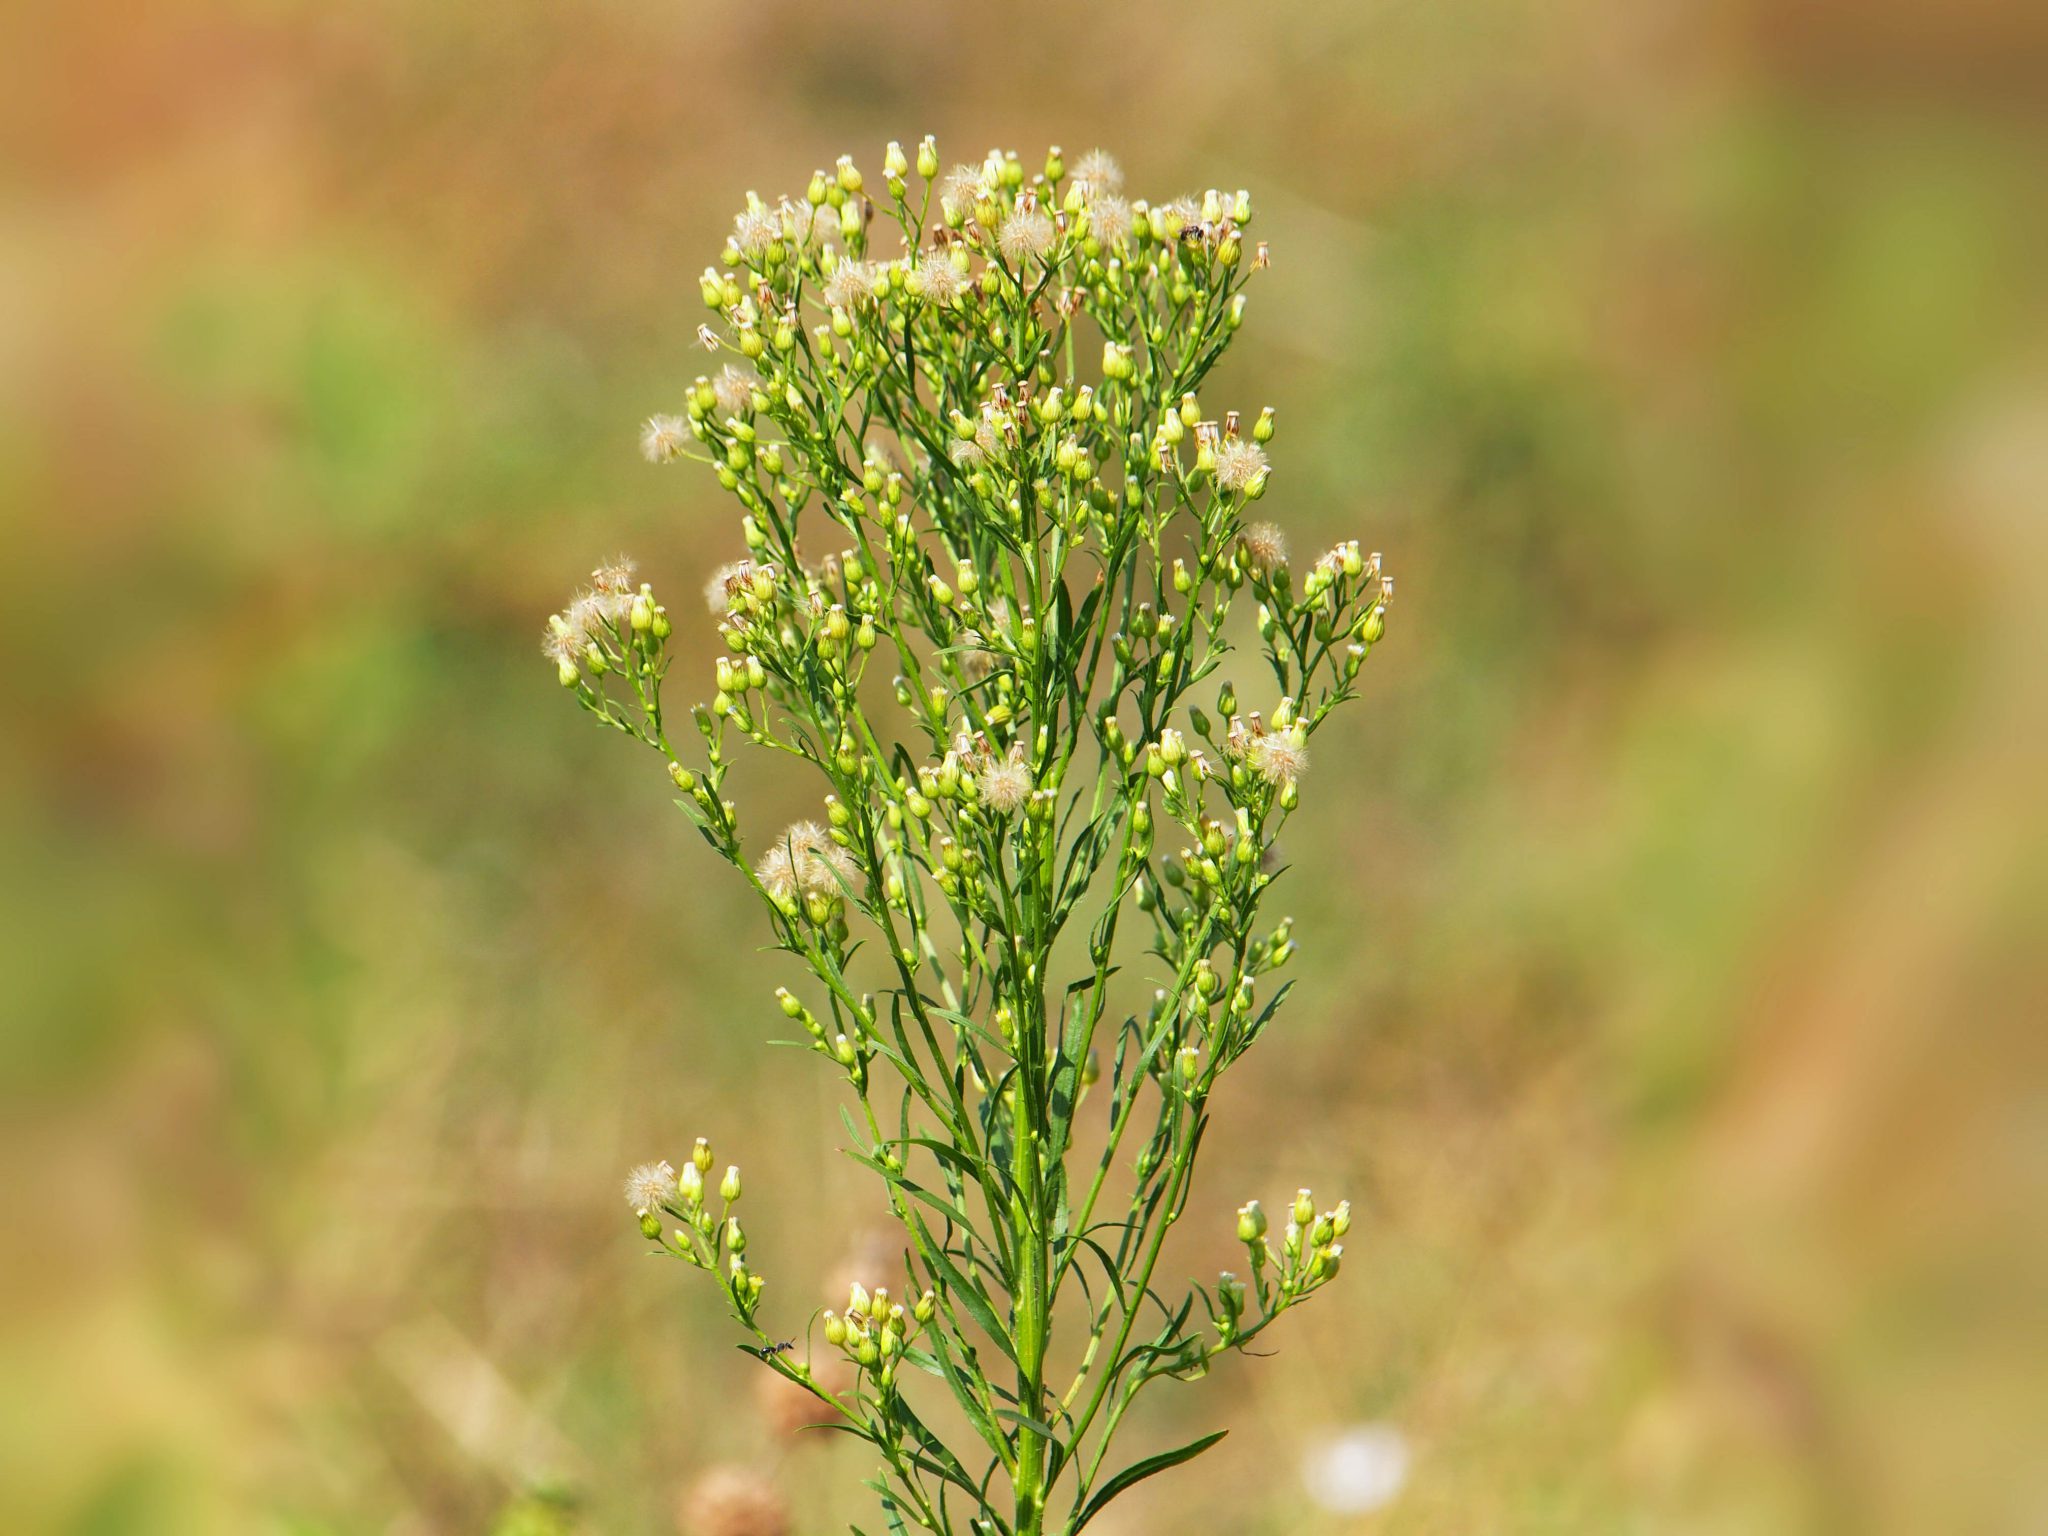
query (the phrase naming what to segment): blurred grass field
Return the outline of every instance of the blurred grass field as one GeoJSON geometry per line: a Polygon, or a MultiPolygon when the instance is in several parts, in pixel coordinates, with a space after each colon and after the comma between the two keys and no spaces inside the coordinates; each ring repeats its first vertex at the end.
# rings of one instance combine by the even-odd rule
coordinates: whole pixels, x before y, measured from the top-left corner
{"type": "MultiPolygon", "coordinates": [[[[813,166],[935,131],[946,157],[1109,146],[1141,195],[1248,185],[1276,260],[1212,394],[1280,412],[1270,508],[1304,548],[1355,534],[1399,573],[1398,621],[1316,764],[1291,856],[1301,984],[1286,1020],[1226,1093],[1179,1258],[1190,1275],[1224,1263],[1230,1209],[1305,1180],[1358,1203],[1345,1284],[1287,1325],[1276,1355],[1158,1395],[1148,1431],[1230,1424],[1223,1447],[1120,1508],[1115,1532],[2036,1532],[2048,1526],[2048,666],[2048,330],[2041,296],[2048,25],[2022,7],[1456,3],[835,8],[789,0],[718,11],[618,0],[316,7],[280,0],[74,8],[41,2],[7,18],[0,302],[0,637],[10,661],[0,723],[0,1147],[0,1527],[91,1536],[475,1532],[536,1486],[575,1489],[591,1532],[673,1532],[679,1491],[713,1461],[756,1465],[790,1488],[807,1534],[863,1513],[857,1455],[784,1437],[703,1289],[641,1257],[615,1178],[701,1132],[746,1163],[775,1317],[794,1328],[879,1214],[835,1146],[835,1089],[778,1035],[758,926],[644,765],[563,705],[536,638],[569,581],[621,547],[665,590],[693,592],[736,537],[713,485],[638,461],[633,427],[698,371],[696,281],[747,189],[797,190],[813,166]],[[1391,1503],[1351,1518],[1303,1502],[1303,1451],[1359,1422],[1397,1427],[1413,1458],[1391,1503]]],[[[677,689],[709,662],[711,627],[684,623],[677,689]]]]}

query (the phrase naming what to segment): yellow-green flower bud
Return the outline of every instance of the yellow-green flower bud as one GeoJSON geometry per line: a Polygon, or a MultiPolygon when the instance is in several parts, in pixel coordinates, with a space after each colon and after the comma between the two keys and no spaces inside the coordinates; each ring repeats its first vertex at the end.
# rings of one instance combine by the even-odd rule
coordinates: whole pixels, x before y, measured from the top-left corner
{"type": "Polygon", "coordinates": [[[1268,1220],[1259,1202],[1254,1199],[1239,1209],[1237,1220],[1237,1234],[1240,1241],[1248,1244],[1260,1242],[1268,1230],[1268,1220]]]}
{"type": "Polygon", "coordinates": [[[706,1138],[700,1137],[695,1140],[692,1153],[692,1162],[701,1174],[707,1174],[714,1163],[713,1151],[710,1144],[706,1138]]]}
{"type": "Polygon", "coordinates": [[[1293,1220],[1304,1227],[1308,1226],[1315,1218],[1315,1211],[1313,1199],[1310,1190],[1303,1188],[1298,1191],[1293,1203],[1292,1212],[1293,1220]]]}
{"type": "Polygon", "coordinates": [[[720,1197],[729,1204],[736,1202],[742,1195],[742,1182],[739,1168],[734,1165],[727,1168],[720,1185],[720,1197]]]}

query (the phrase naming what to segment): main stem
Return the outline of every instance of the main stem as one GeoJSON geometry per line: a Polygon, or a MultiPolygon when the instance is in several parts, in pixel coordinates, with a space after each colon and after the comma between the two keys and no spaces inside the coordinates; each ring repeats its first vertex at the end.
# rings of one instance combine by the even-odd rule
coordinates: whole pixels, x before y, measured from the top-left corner
{"type": "MultiPolygon", "coordinates": [[[[1044,1362],[1049,1332],[1049,1246],[1043,1229],[1041,1147],[1034,1111],[1035,1097],[1020,1080],[1014,1094],[1013,1131],[1016,1149],[1015,1240],[1014,1340],[1017,1351],[1019,1412],[1034,1421],[1042,1417],[1044,1362]]],[[[1042,1536],[1044,1525],[1046,1443],[1043,1435],[1027,1423],[1019,1427],[1017,1470],[1014,1479],[1016,1536],[1042,1536]]]]}

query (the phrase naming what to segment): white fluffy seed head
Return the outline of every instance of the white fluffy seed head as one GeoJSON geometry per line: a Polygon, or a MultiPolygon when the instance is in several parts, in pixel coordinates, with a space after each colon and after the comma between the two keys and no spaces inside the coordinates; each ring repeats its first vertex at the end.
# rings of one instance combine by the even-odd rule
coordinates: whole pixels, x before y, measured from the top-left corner
{"type": "Polygon", "coordinates": [[[836,211],[827,204],[813,205],[805,201],[784,198],[778,211],[784,235],[798,245],[822,244],[839,236],[839,225],[836,211]]]}
{"type": "Polygon", "coordinates": [[[1268,470],[1269,461],[1263,448],[1246,438],[1230,437],[1223,440],[1215,449],[1215,474],[1218,485],[1230,492],[1243,492],[1268,470]]]}
{"type": "Polygon", "coordinates": [[[1124,178],[1120,165],[1110,154],[1098,148],[1085,153],[1074,165],[1071,172],[1071,180],[1091,199],[1118,194],[1123,190],[1124,178]]]}
{"type": "Polygon", "coordinates": [[[940,196],[960,217],[971,213],[989,185],[985,164],[964,164],[956,166],[945,175],[940,185],[940,196]]]}
{"type": "Polygon", "coordinates": [[[1268,521],[1246,526],[1241,535],[1246,554],[1255,569],[1263,573],[1268,573],[1287,564],[1287,546],[1284,532],[1275,524],[1268,521]]]}
{"type": "Polygon", "coordinates": [[[1090,228],[1102,245],[1110,247],[1121,245],[1129,236],[1132,226],[1132,213],[1129,203],[1121,197],[1106,195],[1092,200],[1087,211],[1090,228]]]}
{"type": "Polygon", "coordinates": [[[1257,737],[1249,743],[1245,754],[1246,760],[1256,773],[1275,786],[1284,786],[1297,780],[1307,767],[1308,753],[1305,742],[1295,730],[1273,731],[1257,737]]]}
{"type": "Polygon", "coordinates": [[[1027,202],[1012,210],[1003,220],[998,236],[998,247],[1005,259],[1015,265],[1030,259],[1042,259],[1051,248],[1056,237],[1055,227],[1051,217],[1027,202]]]}
{"type": "Polygon", "coordinates": [[[580,663],[588,637],[570,623],[566,615],[552,615],[544,631],[542,645],[543,654],[550,660],[560,664],[576,665],[580,663]]]}
{"type": "Polygon", "coordinates": [[[640,436],[641,453],[651,463],[660,464],[670,462],[680,455],[689,440],[688,424],[681,416],[659,414],[650,417],[643,425],[640,436]]]}
{"type": "Polygon", "coordinates": [[[875,270],[868,262],[847,260],[839,263],[824,285],[823,296],[830,306],[850,312],[875,300],[875,270]]]}
{"type": "Polygon", "coordinates": [[[1013,744],[1002,758],[990,761],[976,777],[982,803],[999,814],[1010,814],[1021,808],[1028,800],[1035,786],[1021,744],[1013,744]]]}
{"type": "Polygon", "coordinates": [[[743,254],[751,258],[758,258],[764,255],[772,244],[783,235],[783,221],[779,212],[756,203],[752,203],[735,217],[733,242],[743,254]]]}
{"type": "Polygon", "coordinates": [[[675,1197],[677,1186],[675,1171],[666,1160],[636,1166],[629,1172],[624,1184],[624,1193],[628,1204],[640,1215],[652,1214],[675,1197]]]}
{"type": "Polygon", "coordinates": [[[707,580],[704,591],[707,607],[716,615],[722,616],[731,610],[733,597],[752,575],[754,568],[753,561],[740,560],[726,563],[716,568],[707,580]]]}
{"type": "Polygon", "coordinates": [[[946,305],[958,299],[969,287],[970,279],[944,252],[927,252],[920,255],[915,272],[916,289],[922,297],[935,304],[946,305]]]}
{"type": "Polygon", "coordinates": [[[794,823],[760,861],[756,871],[763,884],[778,901],[788,901],[799,895],[838,897],[858,880],[858,866],[848,851],[832,841],[826,829],[811,821],[794,823]]]}
{"type": "Polygon", "coordinates": [[[752,414],[752,394],[759,383],[757,375],[751,370],[728,364],[710,382],[720,413],[727,418],[752,414]]]}

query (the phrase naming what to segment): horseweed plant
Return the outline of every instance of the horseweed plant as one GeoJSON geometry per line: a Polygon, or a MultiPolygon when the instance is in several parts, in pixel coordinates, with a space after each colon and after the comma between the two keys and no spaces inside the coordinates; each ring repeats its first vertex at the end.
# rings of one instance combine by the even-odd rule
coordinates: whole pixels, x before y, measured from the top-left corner
{"type": "Polygon", "coordinates": [[[1249,275],[1269,265],[1245,191],[1150,205],[1124,198],[1117,164],[1099,151],[1068,167],[1055,149],[1038,177],[1002,152],[944,173],[930,138],[911,156],[891,143],[877,190],[848,157],[774,205],[749,195],[718,266],[702,273],[703,346],[727,361],[642,432],[648,459],[705,463],[741,504],[746,555],[713,574],[706,594],[725,643],[710,700],[691,711],[704,756],[685,762],[663,708],[668,610],[622,560],[548,623],[545,650],[582,707],[661,753],[703,838],[753,886],[780,948],[802,960],[817,996],[777,990],[780,1010],[847,1082],[850,1155],[879,1179],[903,1236],[901,1292],[876,1275],[789,1344],[768,1333],[742,1219],[740,1170],[716,1171],[710,1146],[633,1171],[625,1191],[646,1239],[714,1277],[761,1362],[815,1396],[820,1416],[872,1445],[887,1528],[1029,1536],[1077,1532],[1120,1493],[1222,1437],[1113,1466],[1109,1449],[1135,1398],[1154,1379],[1196,1377],[1338,1275],[1350,1210],[1296,1195],[1276,1239],[1257,1200],[1235,1215],[1245,1268],[1173,1300],[1154,1285],[1165,1236],[1183,1213],[1216,1084],[1265,1030],[1288,988],[1261,995],[1295,951],[1290,922],[1261,912],[1315,733],[1353,690],[1390,596],[1379,558],[1345,542],[1295,572],[1279,529],[1245,517],[1267,489],[1274,416],[1207,418],[1196,393],[1240,327],[1249,275]],[[748,840],[725,787],[740,743],[801,760],[826,781],[819,818],[748,840]],[[1230,651],[1225,623],[1248,588],[1270,689],[1257,699],[1206,683],[1230,651]],[[1142,926],[1155,991],[1138,1013],[1110,1014],[1120,925],[1142,926]],[[900,230],[902,255],[875,253],[879,220],[900,230]]]}

